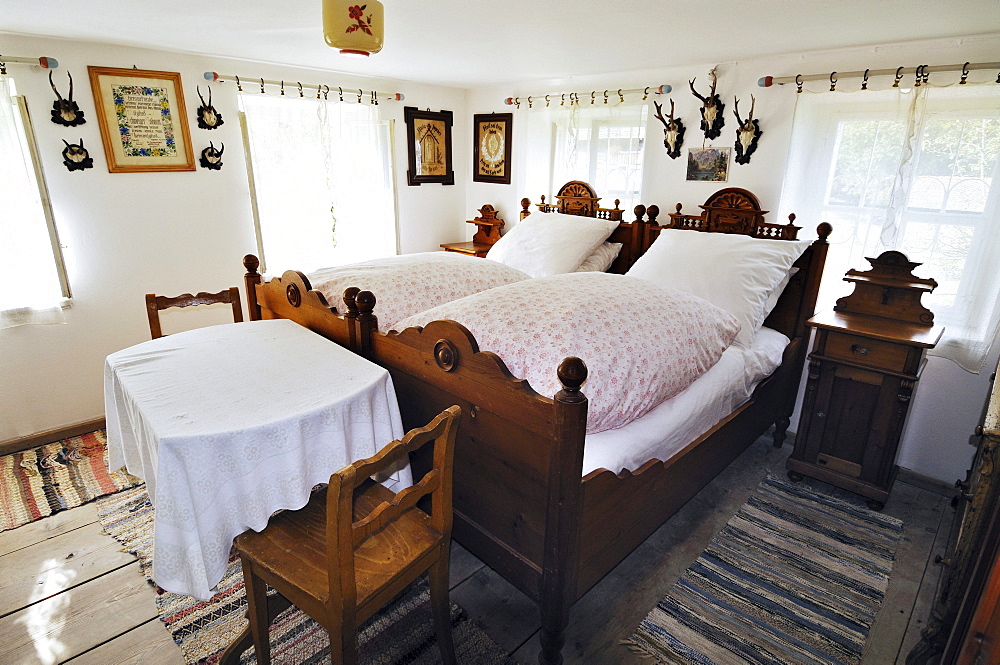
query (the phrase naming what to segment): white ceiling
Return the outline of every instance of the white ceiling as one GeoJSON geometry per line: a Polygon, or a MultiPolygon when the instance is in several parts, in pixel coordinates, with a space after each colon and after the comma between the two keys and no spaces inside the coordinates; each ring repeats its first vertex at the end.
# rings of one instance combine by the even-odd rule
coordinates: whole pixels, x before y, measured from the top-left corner
{"type": "Polygon", "coordinates": [[[964,35],[1000,32],[1000,4],[995,0],[515,0],[385,0],[385,46],[381,53],[362,59],[343,57],[323,43],[319,0],[0,0],[0,30],[303,66],[359,74],[470,88],[501,83],[740,60],[784,53],[964,35]]]}

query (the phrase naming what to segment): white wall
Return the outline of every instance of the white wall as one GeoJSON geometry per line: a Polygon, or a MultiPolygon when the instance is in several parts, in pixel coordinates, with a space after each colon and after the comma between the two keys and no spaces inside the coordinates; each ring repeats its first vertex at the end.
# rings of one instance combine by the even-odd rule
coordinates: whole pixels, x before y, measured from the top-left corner
{"type": "MultiPolygon", "coordinates": [[[[244,254],[256,251],[234,83],[213,84],[213,101],[226,123],[215,131],[199,130],[192,116],[199,103],[195,85],[205,92],[204,71],[404,92],[405,103],[382,101],[382,113],[395,121],[395,149],[401,249],[405,252],[424,251],[460,237],[467,214],[464,186],[470,158],[461,138],[470,134],[464,90],[180,54],[62,40],[0,35],[3,54],[56,57],[61,65],[54,73],[59,90],[67,94],[66,70],[73,74],[76,100],[84,111],[88,122],[72,129],[56,125],[48,120],[53,96],[44,69],[20,65],[7,67],[20,93],[27,96],[74,296],[64,325],[19,327],[0,330],[0,441],[103,416],[102,385],[103,359],[110,353],[149,338],[143,298],[147,291],[170,295],[242,284],[244,254]],[[211,142],[227,145],[221,171],[108,174],[86,66],[91,65],[180,72],[195,155],[211,142]],[[454,111],[456,185],[407,187],[403,105],[454,111]],[[94,169],[69,173],[61,163],[62,139],[74,142],[82,138],[95,161],[94,169]]],[[[227,307],[213,312],[164,312],[166,332],[230,318],[227,307]]],[[[338,56],[330,51],[330,66],[335,68],[338,56]]],[[[285,93],[298,94],[292,83],[285,93]]]]}
{"type": "MultiPolygon", "coordinates": [[[[735,120],[732,115],[733,95],[741,99],[741,111],[746,114],[752,93],[756,98],[755,114],[763,130],[758,149],[747,166],[732,163],[727,184],[685,181],[685,157],[669,160],[662,143],[662,125],[650,114],[644,158],[643,204],[658,204],[663,214],[673,211],[675,203],[682,203],[686,211],[696,212],[708,195],[722,186],[744,187],[756,193],[772,221],[784,220],[791,211],[778,209],[796,98],[794,85],[759,88],[756,81],[765,75],[784,76],[825,72],[891,68],[914,65],[993,61],[1000,50],[1000,35],[993,35],[798,54],[758,60],[620,73],[614,75],[526,83],[520,86],[474,90],[470,95],[468,113],[514,112],[513,185],[507,186],[471,182],[467,188],[467,209],[471,210],[489,202],[497,207],[509,226],[516,224],[520,198],[527,196],[535,203],[543,193],[550,199],[556,192],[526,192],[520,185],[524,170],[524,143],[516,141],[519,124],[531,112],[524,103],[519,111],[503,105],[504,98],[559,92],[597,90],[599,99],[605,89],[616,90],[670,84],[674,92],[658,100],[669,105],[668,97],[675,99],[676,113],[687,122],[686,147],[700,144],[701,135],[697,126],[699,102],[690,92],[687,81],[697,76],[696,88],[703,94],[708,90],[708,70],[718,64],[719,82],[717,90],[726,104],[726,122],[722,136],[711,143],[717,146],[732,146],[735,120]]],[[[930,358],[913,400],[898,460],[899,465],[948,482],[964,476],[974,450],[966,443],[979,419],[1000,348],[997,344],[982,374],[972,375],[941,358],[930,358]]],[[[816,222],[798,210],[803,235],[812,233],[816,222]]],[[[974,72],[970,80],[994,80],[997,72],[974,72]]],[[[839,86],[859,86],[858,80],[842,79],[839,86]]],[[[812,82],[809,89],[822,90],[828,83],[812,82]]],[[[886,82],[872,79],[871,88],[886,87],[886,82]]],[[[664,48],[664,61],[669,60],[669,47],[664,48]]]]}

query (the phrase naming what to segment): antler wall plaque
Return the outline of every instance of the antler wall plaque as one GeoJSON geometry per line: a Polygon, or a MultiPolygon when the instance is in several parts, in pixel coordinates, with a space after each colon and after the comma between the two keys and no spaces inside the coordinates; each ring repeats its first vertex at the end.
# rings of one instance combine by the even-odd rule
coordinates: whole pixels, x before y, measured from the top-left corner
{"type": "Polygon", "coordinates": [[[706,139],[713,139],[719,137],[725,121],[723,116],[724,105],[716,91],[718,79],[714,69],[710,74],[712,78],[712,84],[708,96],[703,96],[697,92],[694,86],[696,78],[688,82],[693,95],[702,101],[700,128],[704,133],[706,139]]]}
{"type": "Polygon", "coordinates": [[[220,170],[223,164],[222,160],[222,156],[224,152],[224,142],[219,149],[215,149],[214,144],[210,141],[210,146],[204,149],[201,153],[199,164],[204,168],[211,170],[220,170]]]}
{"type": "Polygon", "coordinates": [[[72,75],[67,71],[69,79],[69,92],[67,98],[63,98],[57,89],[53,81],[53,73],[50,69],[49,76],[50,85],[57,98],[53,105],[53,109],[51,112],[51,121],[56,124],[71,127],[87,123],[83,112],[79,107],[77,103],[73,100],[73,82],[72,75]]]}
{"type": "Polygon", "coordinates": [[[63,163],[70,172],[80,170],[88,169],[93,167],[93,161],[83,144],[83,139],[81,138],[79,144],[70,144],[64,139],[64,143],[66,146],[62,152],[63,159],[63,163]]]}
{"type": "Polygon", "coordinates": [[[739,124],[736,130],[736,141],[735,146],[736,154],[735,161],[739,164],[745,164],[749,163],[751,156],[756,149],[762,132],[759,126],[759,121],[753,118],[755,102],[753,95],[751,95],[752,102],[750,111],[745,121],[740,118],[738,107],[739,100],[734,97],[734,114],[739,124]]]}
{"type": "Polygon", "coordinates": [[[218,112],[212,104],[212,94],[211,87],[207,85],[209,97],[207,104],[200,92],[200,87],[196,86],[196,91],[202,104],[197,110],[197,124],[199,128],[209,130],[215,129],[225,123],[220,112],[218,112]]]}
{"type": "Polygon", "coordinates": [[[675,118],[674,111],[674,102],[671,98],[670,105],[669,123],[662,115],[662,108],[660,104],[654,101],[654,105],[656,109],[655,117],[660,120],[664,127],[664,146],[666,147],[668,156],[673,159],[677,159],[680,155],[681,148],[685,131],[685,126],[680,118],[675,118]]]}

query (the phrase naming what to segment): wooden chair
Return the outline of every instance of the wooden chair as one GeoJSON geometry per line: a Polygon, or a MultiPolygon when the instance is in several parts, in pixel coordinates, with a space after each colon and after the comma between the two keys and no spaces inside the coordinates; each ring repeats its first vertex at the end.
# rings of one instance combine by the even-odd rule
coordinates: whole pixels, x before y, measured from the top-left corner
{"type": "Polygon", "coordinates": [[[357,659],[356,628],[421,575],[428,570],[435,629],[445,665],[455,664],[448,595],[450,546],[452,523],[452,465],[456,433],[461,413],[460,407],[452,405],[425,427],[412,430],[400,440],[393,441],[372,457],[357,461],[332,475],[327,490],[315,492],[304,509],[277,514],[260,534],[249,530],[236,538],[236,546],[242,562],[250,623],[258,665],[270,665],[269,616],[265,582],[328,630],[333,664],[354,665],[357,659]],[[429,442],[433,442],[433,465],[420,482],[395,494],[369,478],[429,442]],[[432,507],[430,515],[416,506],[418,500],[430,494],[432,507]]]}
{"type": "Polygon", "coordinates": [[[172,307],[183,307],[222,303],[231,303],[235,322],[243,322],[243,317],[238,287],[231,287],[217,293],[200,292],[196,295],[184,294],[176,297],[158,296],[154,294],[146,294],[146,307],[152,339],[156,339],[164,336],[161,329],[158,311],[172,307]]]}

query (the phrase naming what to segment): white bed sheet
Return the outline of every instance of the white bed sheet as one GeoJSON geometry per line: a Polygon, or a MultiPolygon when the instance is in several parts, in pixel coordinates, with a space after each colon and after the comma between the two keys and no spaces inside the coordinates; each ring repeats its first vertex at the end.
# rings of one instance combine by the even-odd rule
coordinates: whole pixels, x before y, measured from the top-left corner
{"type": "Polygon", "coordinates": [[[712,427],[748,399],[757,384],[772,373],[780,364],[783,352],[790,340],[780,332],[764,327],[756,336],[750,348],[734,345],[728,348],[713,367],[682,392],[623,427],[587,435],[583,463],[583,476],[597,469],[604,468],[619,473],[623,470],[636,470],[651,459],[665,460],[712,427]]]}

